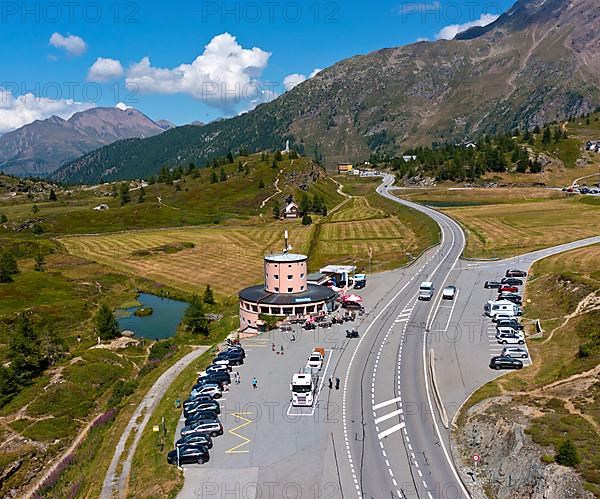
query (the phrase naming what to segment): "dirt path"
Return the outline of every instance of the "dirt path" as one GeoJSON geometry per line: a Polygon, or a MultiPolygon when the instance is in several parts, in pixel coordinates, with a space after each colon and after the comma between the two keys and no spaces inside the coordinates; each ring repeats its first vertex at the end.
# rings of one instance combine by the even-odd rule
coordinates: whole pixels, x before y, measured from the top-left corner
{"type": "Polygon", "coordinates": [[[575,179],[572,183],[572,186],[578,185],[580,181],[588,178],[597,177],[597,178],[599,177],[599,173],[596,173],[588,175],[575,179]]]}
{"type": "Polygon", "coordinates": [[[260,207],[261,209],[264,208],[267,203],[276,196],[282,192],[279,186],[280,175],[278,175],[278,176],[273,184],[276,190],[276,192],[272,195],[265,199],[262,203],[260,207]]]}
{"type": "Polygon", "coordinates": [[[135,410],[119,440],[105,477],[101,494],[101,499],[111,499],[117,494],[119,498],[126,498],[130,472],[133,458],[138,444],[152,414],[171,384],[183,370],[211,347],[203,346],[197,348],[183,357],[162,374],[146,394],[135,410]],[[132,433],[136,434],[128,450],[125,446],[132,433]],[[125,452],[127,452],[125,460],[121,461],[125,452]],[[116,472],[119,467],[120,473],[116,472]]]}

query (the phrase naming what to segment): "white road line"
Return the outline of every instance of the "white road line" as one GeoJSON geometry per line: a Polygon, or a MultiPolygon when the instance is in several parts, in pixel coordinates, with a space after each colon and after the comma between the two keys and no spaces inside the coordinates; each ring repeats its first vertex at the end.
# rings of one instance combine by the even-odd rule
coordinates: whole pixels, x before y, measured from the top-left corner
{"type": "Polygon", "coordinates": [[[382,402],[373,406],[373,410],[377,410],[379,409],[398,402],[401,402],[401,397],[398,397],[382,402]]]}
{"type": "Polygon", "coordinates": [[[406,423],[400,423],[396,425],[380,433],[379,433],[378,437],[380,440],[390,435],[403,428],[404,428],[405,424],[406,423]]]}
{"type": "Polygon", "coordinates": [[[378,424],[401,414],[403,412],[402,408],[397,410],[390,413],[375,419],[375,424],[378,424]]]}

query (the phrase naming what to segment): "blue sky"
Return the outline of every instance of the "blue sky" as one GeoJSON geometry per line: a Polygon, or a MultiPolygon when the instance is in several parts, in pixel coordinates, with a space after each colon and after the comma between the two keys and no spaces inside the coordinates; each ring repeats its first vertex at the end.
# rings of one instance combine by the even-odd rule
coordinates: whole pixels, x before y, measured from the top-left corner
{"type": "Polygon", "coordinates": [[[290,86],[309,76],[316,69],[324,68],[342,59],[381,48],[403,45],[424,38],[434,40],[445,27],[446,37],[457,31],[451,27],[483,18],[485,23],[511,6],[511,0],[498,0],[489,2],[432,0],[406,2],[385,0],[317,1],[260,0],[247,2],[215,1],[193,2],[180,0],[133,2],[129,1],[91,2],[27,2],[3,2],[0,7],[0,44],[4,48],[0,86],[0,134],[30,121],[55,113],[65,117],[77,110],[96,105],[113,106],[119,102],[135,107],[154,119],[167,119],[177,124],[234,115],[285,91],[284,81],[290,86]],[[204,53],[207,45],[211,48],[199,61],[193,62],[204,53]]]}

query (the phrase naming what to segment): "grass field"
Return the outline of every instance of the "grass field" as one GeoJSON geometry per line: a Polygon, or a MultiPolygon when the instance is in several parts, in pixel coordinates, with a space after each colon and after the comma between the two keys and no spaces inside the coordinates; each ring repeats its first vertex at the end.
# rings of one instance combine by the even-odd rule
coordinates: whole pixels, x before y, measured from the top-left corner
{"type": "Polygon", "coordinates": [[[478,390],[467,403],[465,409],[490,396],[512,395],[517,403],[537,407],[537,416],[532,418],[528,432],[536,443],[557,449],[566,436],[572,439],[578,449],[581,462],[577,467],[586,482],[586,487],[598,496],[600,492],[600,451],[595,443],[600,437],[600,382],[598,376],[600,361],[600,337],[597,326],[600,316],[600,244],[567,252],[539,261],[532,269],[527,287],[527,297],[532,301],[525,306],[525,318],[540,319],[545,332],[543,339],[529,340],[528,345],[534,363],[530,368],[508,374],[478,390]],[[580,348],[587,345],[584,355],[580,348]]]}
{"type": "Polygon", "coordinates": [[[72,254],[104,264],[123,272],[141,276],[189,292],[201,292],[208,283],[219,293],[225,295],[234,294],[241,288],[261,281],[263,273],[263,255],[270,251],[280,251],[283,247],[283,231],[289,229],[290,241],[295,251],[306,252],[312,228],[295,223],[257,227],[236,227],[190,228],[159,230],[91,236],[68,237],[59,239],[72,254]],[[173,254],[163,253],[137,257],[135,253],[175,242],[191,242],[195,246],[173,254]]]}
{"type": "Polygon", "coordinates": [[[547,189],[525,189],[509,188],[507,189],[456,189],[402,190],[397,193],[408,199],[440,208],[461,223],[467,235],[467,245],[465,256],[473,258],[507,257],[579,239],[597,235],[600,224],[600,199],[568,195],[559,191],[547,189]]]}

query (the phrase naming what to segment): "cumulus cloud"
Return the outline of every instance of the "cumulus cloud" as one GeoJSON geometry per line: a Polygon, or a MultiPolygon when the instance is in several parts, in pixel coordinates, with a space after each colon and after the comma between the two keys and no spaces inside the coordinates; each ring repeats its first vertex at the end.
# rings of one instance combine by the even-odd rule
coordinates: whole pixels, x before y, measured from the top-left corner
{"type": "Polygon", "coordinates": [[[114,107],[120,110],[125,111],[132,108],[133,107],[129,106],[123,102],[118,102],[114,107]]]}
{"type": "Polygon", "coordinates": [[[436,39],[440,39],[451,40],[459,33],[463,32],[473,27],[481,27],[486,26],[498,19],[499,15],[494,14],[484,13],[476,20],[462,24],[455,24],[444,27],[436,34],[436,39]]]}
{"type": "Polygon", "coordinates": [[[271,53],[256,47],[250,49],[242,47],[230,33],[224,33],[215,37],[204,47],[204,52],[189,64],[185,63],[173,68],[160,68],[152,65],[149,57],[145,57],[128,68],[126,82],[141,92],[169,94],[181,93],[190,95],[216,107],[227,108],[241,100],[250,101],[260,97],[263,91],[258,80],[268,63],[271,53]]]}
{"type": "Polygon", "coordinates": [[[0,135],[12,131],[36,120],[45,119],[53,115],[56,115],[64,119],[68,119],[75,113],[94,107],[95,104],[79,102],[70,99],[54,100],[38,97],[31,93],[24,94],[16,97],[10,92],[4,89],[0,88],[0,135]]]}
{"type": "Polygon", "coordinates": [[[50,45],[55,46],[53,47],[63,49],[70,54],[76,56],[81,55],[85,52],[87,48],[87,44],[81,37],[74,35],[68,34],[65,36],[55,31],[51,36],[49,40],[50,45]]]}
{"type": "Polygon", "coordinates": [[[312,78],[322,70],[321,68],[315,68],[308,77],[304,74],[294,73],[289,75],[284,78],[283,82],[284,90],[288,91],[307,80],[312,78]]]}
{"type": "Polygon", "coordinates": [[[87,77],[88,81],[100,82],[104,82],[117,79],[124,75],[124,69],[120,61],[113,59],[99,57],[89,69],[87,77]]]}

